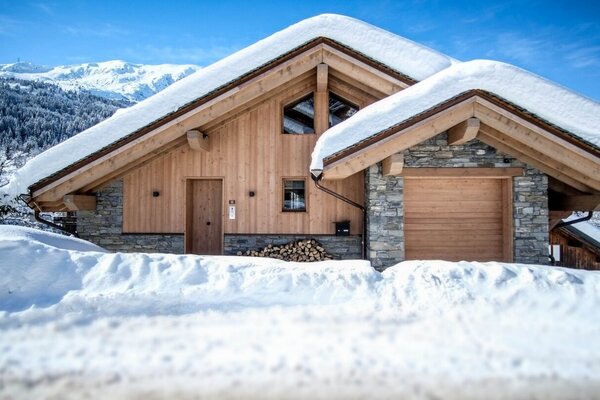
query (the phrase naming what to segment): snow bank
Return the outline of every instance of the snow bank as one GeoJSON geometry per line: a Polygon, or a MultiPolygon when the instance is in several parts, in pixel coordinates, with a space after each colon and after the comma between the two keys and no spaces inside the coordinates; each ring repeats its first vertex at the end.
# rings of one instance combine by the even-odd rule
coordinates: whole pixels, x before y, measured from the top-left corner
{"type": "Polygon", "coordinates": [[[0,310],[11,313],[31,308],[53,307],[60,312],[79,310],[104,315],[152,315],[193,312],[209,309],[221,310],[289,305],[371,304],[389,311],[400,307],[405,310],[443,312],[458,306],[481,303],[505,308],[516,301],[537,302],[548,296],[563,300],[569,295],[581,296],[573,307],[600,304],[600,276],[566,269],[495,263],[424,261],[403,262],[381,274],[374,270],[367,261],[332,261],[312,263],[294,263],[262,258],[129,253],[105,253],[98,247],[80,240],[25,228],[0,227],[1,269],[4,273],[0,277],[0,310]]]}
{"type": "Polygon", "coordinates": [[[326,262],[304,264],[240,257],[208,257],[155,254],[109,254],[72,242],[25,230],[0,236],[0,398],[286,398],[309,399],[363,398],[528,399],[597,398],[600,391],[600,325],[595,317],[600,301],[600,273],[549,267],[491,263],[424,261],[403,262],[379,274],[363,261],[326,262]]]}
{"type": "Polygon", "coordinates": [[[505,99],[593,144],[600,146],[600,104],[543,78],[514,66],[499,62],[484,60],[476,60],[456,64],[398,93],[375,103],[358,112],[351,118],[331,128],[320,137],[312,154],[311,170],[316,176],[323,168],[323,159],[375,134],[436,106],[468,90],[479,89],[493,93],[505,99]]]}
{"type": "Polygon", "coordinates": [[[431,49],[358,20],[340,15],[325,14],[304,20],[268,37],[209,66],[175,83],[159,93],[123,111],[68,140],[38,155],[17,172],[6,191],[12,196],[26,192],[28,186],[145,126],[251,71],[265,64],[281,55],[318,37],[327,37],[341,43],[419,81],[449,66],[456,61],[431,49]]]}
{"type": "Polygon", "coordinates": [[[13,312],[30,308],[55,306],[58,311],[91,310],[102,315],[147,315],[189,312],[209,308],[234,308],[244,306],[267,306],[275,304],[333,304],[365,297],[370,284],[380,278],[367,261],[313,263],[308,269],[305,264],[246,257],[205,257],[189,255],[103,253],[102,249],[84,241],[26,228],[0,226],[0,272],[0,311],[13,312]]]}

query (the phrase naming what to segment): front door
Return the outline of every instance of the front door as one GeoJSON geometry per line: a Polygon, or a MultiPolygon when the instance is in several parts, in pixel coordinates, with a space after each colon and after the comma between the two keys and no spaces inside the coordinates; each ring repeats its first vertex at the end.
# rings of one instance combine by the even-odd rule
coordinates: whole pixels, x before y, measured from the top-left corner
{"type": "Polygon", "coordinates": [[[186,253],[209,255],[222,254],[222,180],[218,179],[203,180],[197,179],[187,180],[186,191],[186,198],[187,202],[186,211],[186,253]]]}

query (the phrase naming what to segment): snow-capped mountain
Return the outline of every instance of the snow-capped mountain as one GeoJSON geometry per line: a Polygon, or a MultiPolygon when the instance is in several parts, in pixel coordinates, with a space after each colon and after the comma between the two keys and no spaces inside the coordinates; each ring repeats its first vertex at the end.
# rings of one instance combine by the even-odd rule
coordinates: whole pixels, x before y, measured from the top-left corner
{"type": "Polygon", "coordinates": [[[25,62],[21,62],[10,64],[0,64],[0,77],[12,77],[20,79],[41,81],[55,84],[65,90],[86,90],[94,94],[105,98],[138,102],[162,90],[176,81],[193,73],[202,67],[194,65],[184,65],[166,64],[154,65],[134,64],[118,60],[95,63],[87,63],[53,67],[47,67],[25,62]]]}

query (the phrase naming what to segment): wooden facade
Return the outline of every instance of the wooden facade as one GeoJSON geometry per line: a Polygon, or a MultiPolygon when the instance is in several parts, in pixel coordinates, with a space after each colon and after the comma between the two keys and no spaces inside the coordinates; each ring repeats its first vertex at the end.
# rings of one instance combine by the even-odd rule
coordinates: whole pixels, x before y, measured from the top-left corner
{"type": "MultiPolygon", "coordinates": [[[[184,251],[205,254],[221,254],[228,235],[334,235],[336,221],[350,221],[351,235],[363,235],[363,243],[374,243],[370,235],[381,241],[372,254],[390,253],[389,259],[432,258],[513,261],[517,241],[514,226],[525,219],[514,212],[519,200],[513,199],[513,177],[523,174],[522,164],[535,168],[544,179],[551,177],[551,190],[531,196],[544,205],[538,216],[555,211],[586,211],[600,208],[600,149],[487,91],[471,89],[400,121],[364,133],[365,137],[324,158],[322,169],[310,171],[311,154],[320,135],[330,127],[330,93],[358,110],[409,87],[417,81],[325,36],[317,37],[225,82],[171,112],[161,115],[103,148],[30,186],[29,206],[39,211],[83,211],[97,209],[96,195],[106,184],[123,179],[123,209],[121,234],[185,234],[184,251]],[[506,161],[463,163],[449,167],[432,163],[405,167],[404,152],[447,132],[446,147],[463,146],[474,139],[520,162],[508,169],[506,161]],[[368,207],[383,209],[389,204],[365,202],[366,196],[379,190],[401,190],[398,186],[372,185],[363,178],[380,162],[384,179],[404,178],[406,185],[401,204],[372,218],[368,207]],[[284,113],[311,96],[314,113],[312,133],[284,134],[284,113]],[[292,210],[285,206],[285,180],[304,182],[302,206],[292,210]],[[320,179],[320,184],[350,201],[345,202],[317,188],[311,178],[320,179]],[[370,226],[362,226],[366,215],[370,226]]],[[[545,259],[548,233],[545,226],[535,252],[545,259]]]]}
{"type": "MultiPolygon", "coordinates": [[[[317,69],[272,92],[250,107],[200,126],[196,129],[209,137],[210,146],[208,151],[196,151],[186,142],[128,173],[124,177],[123,233],[185,233],[189,236],[195,228],[186,220],[193,197],[189,192],[193,180],[214,179],[222,181],[222,234],[333,234],[335,221],[350,220],[352,234],[362,234],[362,211],[317,189],[309,176],[310,155],[319,136],[327,128],[328,90],[362,108],[378,99],[363,85],[353,86],[338,73],[328,74],[326,90],[318,90],[317,69]],[[316,134],[282,134],[284,105],[315,92],[315,118],[316,134]],[[306,212],[286,212],[282,210],[282,187],[284,178],[304,179],[306,183],[308,208],[306,212]],[[229,206],[235,206],[235,219],[229,219],[228,210],[229,206]]],[[[364,203],[364,181],[362,172],[337,182],[325,183],[327,187],[360,204],[364,203]]]]}

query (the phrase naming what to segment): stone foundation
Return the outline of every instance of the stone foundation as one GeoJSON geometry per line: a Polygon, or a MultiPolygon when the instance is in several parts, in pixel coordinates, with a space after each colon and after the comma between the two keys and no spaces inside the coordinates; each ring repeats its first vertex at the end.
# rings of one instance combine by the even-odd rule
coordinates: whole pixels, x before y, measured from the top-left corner
{"type": "Polygon", "coordinates": [[[224,255],[236,255],[238,251],[255,250],[261,249],[269,245],[281,245],[300,240],[309,239],[314,239],[320,243],[326,252],[340,259],[361,259],[361,244],[362,240],[360,235],[341,236],[329,235],[258,235],[236,234],[225,234],[224,239],[224,255]]]}
{"type": "MultiPolygon", "coordinates": [[[[448,146],[445,132],[404,152],[405,167],[441,167],[445,168],[492,167],[524,167],[524,177],[513,177],[514,261],[522,263],[547,264],[549,236],[548,229],[548,180],[546,175],[528,166],[513,158],[500,153],[493,148],[477,140],[458,146],[448,146]]],[[[375,268],[382,269],[404,260],[403,177],[383,177],[380,165],[374,165],[367,170],[365,175],[367,218],[367,255],[375,268]]]]}

